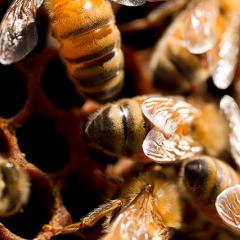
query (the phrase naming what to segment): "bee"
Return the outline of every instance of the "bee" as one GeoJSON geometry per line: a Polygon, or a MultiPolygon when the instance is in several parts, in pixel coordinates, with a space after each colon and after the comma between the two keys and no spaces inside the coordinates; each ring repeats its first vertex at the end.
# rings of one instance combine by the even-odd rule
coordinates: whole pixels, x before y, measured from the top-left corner
{"type": "Polygon", "coordinates": [[[86,124],[85,133],[87,138],[92,145],[106,153],[116,156],[129,156],[137,158],[144,155],[149,159],[160,163],[176,161],[191,157],[204,151],[212,155],[217,155],[226,148],[228,140],[227,127],[224,117],[215,105],[211,103],[207,104],[196,100],[189,100],[189,103],[180,97],[142,96],[129,99],[124,99],[120,100],[115,103],[107,104],[91,115],[86,124]],[[216,122],[220,123],[216,126],[216,122]]]}
{"type": "Polygon", "coordinates": [[[0,216],[3,217],[7,217],[12,215],[18,212],[27,201],[28,200],[29,192],[29,186],[30,188],[29,180],[26,173],[23,170],[16,166],[7,159],[1,156],[0,159],[0,216]]]}
{"type": "MultiPolygon", "coordinates": [[[[60,42],[60,55],[66,67],[69,76],[75,85],[78,92],[87,98],[91,98],[101,102],[114,98],[122,90],[124,76],[123,67],[124,67],[123,56],[121,49],[121,44],[120,33],[115,23],[115,18],[110,3],[105,0],[80,0],[76,1],[72,0],[65,1],[53,0],[45,0],[45,6],[49,16],[54,37],[60,42]]],[[[10,64],[18,61],[25,57],[35,46],[37,42],[37,33],[35,21],[37,10],[42,4],[44,0],[14,0],[3,18],[0,28],[0,62],[3,64],[10,64]]],[[[120,3],[127,5],[141,5],[146,1],[140,0],[131,0],[123,1],[119,0],[120,3]]]]}
{"type": "Polygon", "coordinates": [[[144,29],[156,25],[166,17],[173,14],[177,15],[164,33],[156,45],[149,64],[153,85],[157,88],[174,91],[178,93],[186,91],[211,77],[218,88],[222,89],[226,89],[234,79],[238,63],[240,36],[240,4],[238,0],[233,0],[229,1],[223,0],[174,0],[165,3],[151,13],[144,19],[137,20],[122,27],[123,31],[134,31],[144,29]]]}
{"type": "MultiPolygon", "coordinates": [[[[240,182],[238,182],[233,186],[231,186],[224,190],[220,193],[216,200],[216,209],[220,217],[224,222],[228,226],[236,232],[240,233],[240,229],[239,225],[240,219],[240,200],[239,202],[240,196],[240,182]]],[[[221,108],[224,112],[229,122],[230,132],[230,140],[231,152],[237,166],[240,167],[240,131],[239,133],[240,125],[240,111],[237,104],[234,99],[227,95],[222,98],[220,104],[221,108]]]]}
{"type": "Polygon", "coordinates": [[[105,224],[105,235],[101,238],[102,240],[119,239],[159,239],[166,240],[170,238],[175,229],[181,228],[182,213],[180,196],[177,187],[175,183],[159,169],[152,169],[154,170],[149,170],[130,180],[124,187],[118,199],[112,200],[101,206],[92,212],[86,217],[80,220],[80,222],[72,224],[62,228],[57,228],[47,225],[44,227],[48,230],[53,231],[55,235],[62,233],[64,234],[76,231],[80,229],[92,226],[103,217],[107,217],[105,224]]]}
{"type": "Polygon", "coordinates": [[[182,177],[181,182],[187,194],[190,198],[195,206],[206,216],[210,219],[222,225],[223,223],[216,210],[215,204],[218,196],[221,192],[229,187],[234,185],[240,182],[240,176],[231,166],[224,162],[218,159],[212,157],[206,156],[198,156],[184,162],[181,175],[182,177]]]}

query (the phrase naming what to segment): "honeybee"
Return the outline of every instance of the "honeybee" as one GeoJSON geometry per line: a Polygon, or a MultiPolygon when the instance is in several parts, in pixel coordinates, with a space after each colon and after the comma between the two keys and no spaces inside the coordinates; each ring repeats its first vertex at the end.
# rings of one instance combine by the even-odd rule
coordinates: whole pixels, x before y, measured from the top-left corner
{"type": "Polygon", "coordinates": [[[181,181],[186,193],[191,199],[194,205],[209,219],[213,220],[222,225],[223,223],[217,212],[215,207],[216,199],[221,192],[229,187],[239,183],[240,179],[239,175],[231,166],[224,162],[218,159],[213,158],[208,156],[198,156],[184,162],[181,175],[182,177],[181,181]]]}
{"type": "Polygon", "coordinates": [[[158,88],[179,92],[189,90],[192,86],[197,85],[212,76],[215,85],[221,89],[226,89],[233,81],[238,63],[240,36],[240,4],[238,0],[175,0],[162,5],[151,13],[144,19],[137,20],[122,27],[123,31],[134,31],[157,25],[157,23],[173,13],[177,15],[157,44],[153,53],[149,64],[152,76],[153,85],[158,88]]]}
{"type": "Polygon", "coordinates": [[[128,99],[124,99],[111,104],[107,104],[91,115],[86,125],[85,132],[88,139],[96,147],[108,154],[119,156],[123,155],[126,156],[139,157],[143,153],[149,159],[161,163],[174,161],[192,157],[203,151],[216,156],[227,146],[228,138],[226,124],[224,117],[215,105],[211,103],[207,104],[196,100],[189,103],[182,98],[178,97],[144,96],[128,99]],[[220,123],[216,126],[216,122],[220,123]]]}
{"type": "Polygon", "coordinates": [[[173,181],[168,178],[160,169],[154,169],[140,174],[139,176],[131,180],[123,189],[118,199],[112,200],[101,206],[92,212],[86,217],[82,219],[78,223],[72,224],[62,228],[56,228],[53,226],[46,225],[45,228],[49,231],[53,231],[55,235],[62,233],[64,234],[76,231],[80,229],[92,226],[103,217],[107,217],[105,224],[105,235],[101,238],[102,240],[123,239],[150,239],[148,240],[158,239],[165,240],[170,239],[174,229],[177,229],[181,227],[182,214],[180,196],[177,187],[173,181]]]}
{"type": "MultiPolygon", "coordinates": [[[[219,215],[224,222],[232,229],[240,233],[240,229],[239,224],[240,220],[239,215],[240,217],[240,200],[239,202],[240,196],[240,182],[237,182],[236,185],[230,187],[221,192],[217,198],[216,203],[216,208],[219,215]]],[[[234,99],[229,96],[224,96],[221,101],[220,105],[226,116],[229,122],[230,130],[230,136],[231,152],[237,166],[240,167],[240,112],[237,104],[234,99]]]]}
{"type": "MultiPolygon", "coordinates": [[[[94,99],[98,101],[106,101],[115,97],[120,91],[123,85],[124,74],[123,69],[124,65],[123,58],[123,54],[121,50],[121,42],[119,30],[115,24],[115,18],[110,3],[105,0],[80,0],[76,1],[72,0],[65,1],[53,0],[45,0],[45,6],[49,16],[53,33],[55,37],[60,43],[60,53],[62,60],[66,66],[69,77],[75,85],[78,92],[85,97],[94,99]]],[[[37,33],[35,23],[37,10],[42,4],[44,0],[14,0],[3,18],[0,28],[0,62],[3,64],[10,64],[20,60],[26,56],[35,46],[37,42],[37,33]]],[[[126,5],[140,5],[144,3],[144,0],[114,0],[126,5]]]]}
{"type": "Polygon", "coordinates": [[[29,180],[25,172],[21,169],[17,167],[7,159],[1,156],[0,159],[0,217],[5,217],[10,216],[18,212],[27,201],[28,200],[29,192],[29,180]]]}

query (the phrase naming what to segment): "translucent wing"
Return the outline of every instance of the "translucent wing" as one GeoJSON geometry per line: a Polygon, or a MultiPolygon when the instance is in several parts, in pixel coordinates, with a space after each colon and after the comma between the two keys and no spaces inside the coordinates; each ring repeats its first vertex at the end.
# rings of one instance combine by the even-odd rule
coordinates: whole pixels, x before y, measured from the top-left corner
{"type": "Polygon", "coordinates": [[[170,237],[170,231],[171,231],[169,227],[165,226],[160,216],[156,214],[153,208],[153,200],[151,197],[151,193],[145,189],[131,202],[129,206],[124,209],[115,219],[112,224],[107,235],[102,240],[123,239],[127,239],[150,240],[157,240],[159,239],[164,240],[168,240],[170,237]]]}
{"type": "Polygon", "coordinates": [[[113,0],[111,1],[116,2],[122,5],[131,6],[139,6],[145,4],[147,1],[150,2],[165,1],[163,0],[113,0]]]}
{"type": "Polygon", "coordinates": [[[232,155],[235,161],[239,168],[240,168],[240,112],[239,108],[237,104],[233,98],[227,95],[226,95],[221,99],[220,106],[220,107],[223,111],[228,121],[230,129],[230,134],[229,134],[231,150],[232,155]]]}
{"type": "Polygon", "coordinates": [[[240,184],[233,186],[226,189],[217,197],[215,205],[216,205],[216,209],[219,215],[226,224],[231,228],[235,230],[240,231],[240,184]]]}
{"type": "Polygon", "coordinates": [[[36,28],[35,24],[35,20],[37,9],[42,4],[43,0],[14,0],[7,11],[2,20],[0,27],[0,62],[3,64],[10,64],[18,61],[25,57],[35,46],[38,40],[36,28]]]}
{"type": "Polygon", "coordinates": [[[219,57],[216,68],[212,75],[214,83],[218,88],[222,89],[226,89],[231,83],[234,77],[238,61],[239,50],[240,46],[240,15],[238,12],[231,20],[231,21],[227,29],[223,35],[222,40],[220,44],[219,55],[219,57]]]}
{"type": "Polygon", "coordinates": [[[183,21],[182,26],[183,36],[184,40],[184,44],[189,51],[194,54],[200,54],[205,52],[212,48],[215,44],[215,40],[214,25],[219,12],[218,0],[195,0],[190,3],[186,11],[186,14],[183,21]]]}
{"type": "Polygon", "coordinates": [[[180,160],[191,157],[202,151],[202,147],[198,144],[189,136],[181,136],[177,134],[172,135],[174,136],[169,137],[165,137],[158,128],[153,128],[147,135],[144,141],[142,146],[144,154],[151,159],[156,162],[162,163],[167,162],[174,162],[172,161],[180,160]]]}
{"type": "Polygon", "coordinates": [[[150,97],[143,102],[142,107],[142,111],[147,118],[164,133],[167,135],[172,135],[177,128],[179,124],[191,122],[193,119],[198,114],[198,110],[196,109],[190,104],[182,100],[176,98],[158,97],[150,97]]]}

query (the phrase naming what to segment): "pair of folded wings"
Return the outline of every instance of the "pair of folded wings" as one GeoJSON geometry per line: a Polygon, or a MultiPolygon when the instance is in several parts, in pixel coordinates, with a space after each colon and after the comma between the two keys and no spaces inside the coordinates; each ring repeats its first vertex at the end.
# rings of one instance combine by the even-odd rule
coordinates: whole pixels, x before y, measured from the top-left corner
{"type": "Polygon", "coordinates": [[[198,117],[199,111],[188,103],[178,98],[158,97],[150,97],[143,102],[142,107],[142,112],[154,126],[147,135],[143,143],[142,147],[144,152],[146,156],[153,160],[157,162],[170,162],[187,158],[191,157],[198,153],[202,151],[202,147],[196,142],[188,132],[184,136],[179,130],[183,125],[190,124],[197,115],[198,117]]]}

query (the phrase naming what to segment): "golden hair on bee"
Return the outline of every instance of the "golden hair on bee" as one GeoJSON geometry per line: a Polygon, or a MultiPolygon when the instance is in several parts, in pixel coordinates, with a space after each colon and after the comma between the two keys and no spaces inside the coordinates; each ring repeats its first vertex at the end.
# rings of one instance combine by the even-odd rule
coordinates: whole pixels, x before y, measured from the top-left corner
{"type": "Polygon", "coordinates": [[[182,212],[181,205],[181,199],[176,184],[170,179],[160,170],[155,169],[140,174],[129,181],[124,187],[118,199],[109,201],[109,202],[101,206],[84,218],[78,223],[74,224],[58,229],[51,226],[46,226],[47,229],[51,231],[55,231],[55,234],[74,232],[81,228],[93,226],[97,221],[103,217],[107,217],[105,224],[105,235],[101,238],[102,240],[121,239],[124,235],[124,239],[161,239],[166,240],[170,239],[174,229],[177,229],[181,227],[182,212]]]}
{"type": "Polygon", "coordinates": [[[7,159],[1,156],[0,157],[0,216],[3,217],[7,217],[12,215],[20,211],[23,206],[27,201],[29,196],[29,192],[30,184],[27,175],[24,170],[16,166],[7,159]]]}
{"type": "Polygon", "coordinates": [[[89,120],[86,125],[85,132],[87,138],[92,144],[106,153],[118,156],[144,156],[151,160],[161,163],[172,162],[192,157],[204,150],[209,154],[217,155],[223,151],[228,144],[227,125],[225,120],[215,104],[189,99],[189,100],[179,97],[168,96],[164,97],[158,96],[143,96],[130,99],[123,99],[111,104],[105,105],[96,112],[89,116],[89,120]],[[215,142],[216,137],[220,140],[215,142]],[[216,124],[217,121],[223,125],[216,124]]]}
{"type": "Polygon", "coordinates": [[[223,225],[223,223],[216,211],[215,205],[216,199],[221,192],[227,188],[236,184],[240,182],[240,177],[238,173],[229,165],[225,162],[208,156],[198,156],[184,162],[182,169],[181,176],[182,176],[181,183],[183,187],[184,191],[191,200],[192,203],[206,216],[210,219],[215,221],[223,225]]]}

